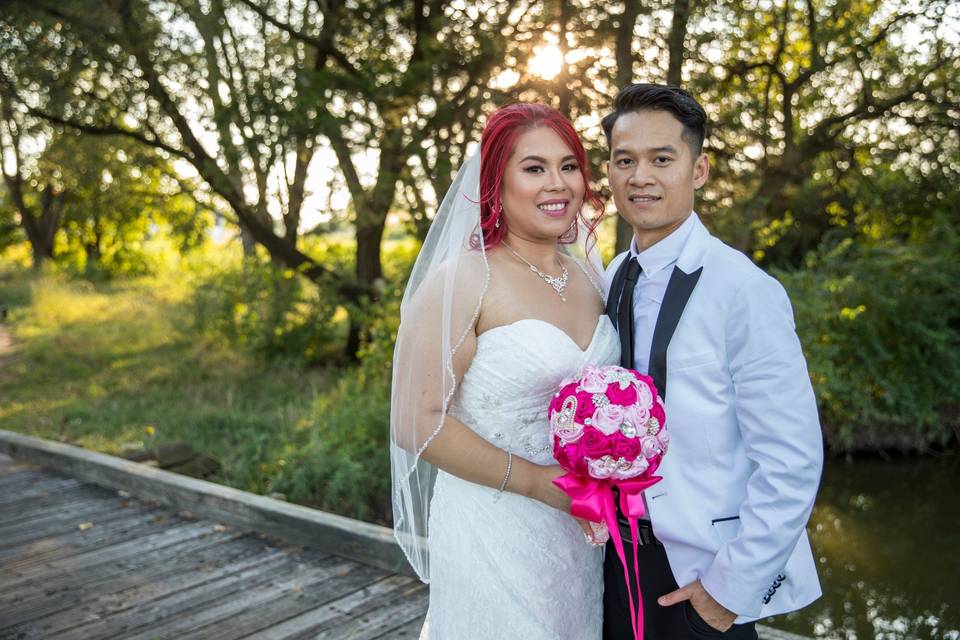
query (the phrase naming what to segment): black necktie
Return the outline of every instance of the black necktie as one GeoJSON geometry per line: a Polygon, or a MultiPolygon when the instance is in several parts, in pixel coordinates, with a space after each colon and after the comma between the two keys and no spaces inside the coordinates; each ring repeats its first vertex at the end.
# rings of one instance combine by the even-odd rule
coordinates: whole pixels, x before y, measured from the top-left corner
{"type": "Polygon", "coordinates": [[[617,324],[621,342],[621,366],[632,369],[634,365],[634,320],[633,305],[635,287],[642,268],[636,258],[631,258],[627,268],[622,291],[619,302],[617,324]]]}

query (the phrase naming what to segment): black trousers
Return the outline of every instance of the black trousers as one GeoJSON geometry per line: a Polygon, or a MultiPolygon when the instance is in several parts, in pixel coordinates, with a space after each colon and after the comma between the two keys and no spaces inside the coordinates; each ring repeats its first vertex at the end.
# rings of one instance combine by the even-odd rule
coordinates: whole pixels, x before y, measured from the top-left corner
{"type": "MultiPolygon", "coordinates": [[[[657,545],[638,546],[637,559],[642,591],[644,619],[644,640],[696,640],[713,639],[736,640],[757,640],[758,636],[753,623],[735,625],[724,633],[714,629],[699,616],[688,601],[664,608],[657,603],[657,598],[679,588],[670,569],[664,547],[657,545]]],[[[606,550],[604,565],[605,582],[603,640],[633,640],[630,612],[623,568],[612,542],[608,542],[606,550]]],[[[632,575],[632,545],[625,539],[624,544],[628,566],[632,575]]]]}

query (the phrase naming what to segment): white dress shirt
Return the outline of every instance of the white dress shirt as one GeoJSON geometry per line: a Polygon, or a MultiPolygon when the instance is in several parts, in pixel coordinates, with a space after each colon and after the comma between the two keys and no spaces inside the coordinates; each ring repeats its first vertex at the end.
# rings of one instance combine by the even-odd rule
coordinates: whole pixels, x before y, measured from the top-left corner
{"type": "Polygon", "coordinates": [[[649,374],[649,359],[653,336],[661,305],[675,264],[693,228],[695,216],[691,214],[683,224],[666,237],[643,251],[638,253],[635,238],[631,240],[629,253],[631,258],[636,258],[642,268],[634,293],[633,306],[635,332],[634,337],[634,369],[645,374],[649,374]]]}

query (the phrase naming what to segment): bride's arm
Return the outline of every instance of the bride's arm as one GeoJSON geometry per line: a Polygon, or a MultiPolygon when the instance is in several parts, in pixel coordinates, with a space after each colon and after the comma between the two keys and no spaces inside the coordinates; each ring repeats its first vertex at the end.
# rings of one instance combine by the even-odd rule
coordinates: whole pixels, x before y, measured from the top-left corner
{"type": "MultiPolygon", "coordinates": [[[[507,452],[490,443],[445,411],[453,394],[453,385],[461,380],[472,362],[477,346],[477,310],[486,272],[480,269],[461,269],[448,280],[446,273],[439,272],[424,283],[406,309],[398,335],[394,368],[394,383],[391,421],[395,443],[410,452],[420,451],[423,459],[446,472],[471,482],[498,489],[507,472],[507,452]],[[454,351],[451,363],[444,355],[454,351]]],[[[535,499],[569,513],[570,498],[551,481],[565,472],[557,465],[538,465],[513,455],[505,490],[535,499]]]]}
{"type": "MultiPolygon", "coordinates": [[[[507,453],[493,445],[457,420],[448,416],[442,428],[421,456],[435,466],[451,474],[474,483],[499,489],[507,470],[507,453]]],[[[565,512],[570,512],[570,498],[551,482],[565,473],[558,465],[546,466],[535,464],[515,455],[512,458],[510,474],[504,490],[535,499],[565,512]]]]}

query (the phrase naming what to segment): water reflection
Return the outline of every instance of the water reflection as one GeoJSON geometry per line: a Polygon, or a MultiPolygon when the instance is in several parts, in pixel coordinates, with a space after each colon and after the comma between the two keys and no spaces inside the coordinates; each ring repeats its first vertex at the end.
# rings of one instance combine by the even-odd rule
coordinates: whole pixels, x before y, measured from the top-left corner
{"type": "Polygon", "coordinates": [[[850,640],[883,639],[960,639],[960,514],[955,505],[955,495],[960,486],[960,456],[954,455],[947,458],[903,461],[877,459],[828,462],[810,525],[811,542],[819,563],[824,596],[804,611],[764,621],[767,625],[818,638],[850,640]]]}

